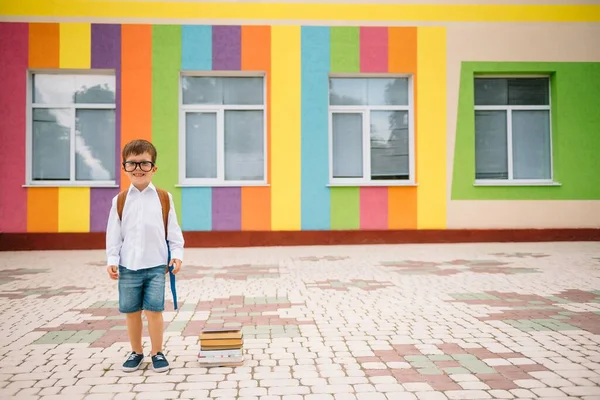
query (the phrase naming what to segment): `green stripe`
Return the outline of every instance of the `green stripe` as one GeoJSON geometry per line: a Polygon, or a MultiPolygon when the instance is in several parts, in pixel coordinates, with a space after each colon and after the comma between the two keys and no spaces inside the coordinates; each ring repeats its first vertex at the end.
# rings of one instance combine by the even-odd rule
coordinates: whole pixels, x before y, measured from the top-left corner
{"type": "MultiPolygon", "coordinates": [[[[345,73],[360,72],[360,56],[359,27],[332,27],[330,35],[331,67],[331,72],[341,72],[345,73]]],[[[360,225],[360,189],[357,187],[331,187],[331,230],[350,229],[359,229],[360,225]]]]}
{"type": "Polygon", "coordinates": [[[157,25],[153,27],[152,41],[153,45],[152,64],[152,140],[158,151],[157,165],[158,170],[153,180],[155,185],[168,191],[172,194],[179,221],[181,221],[181,189],[175,187],[178,180],[178,119],[179,97],[178,93],[181,56],[181,26],[157,25]]]}
{"type": "Polygon", "coordinates": [[[332,27],[330,36],[331,44],[331,72],[360,72],[360,52],[359,29],[358,27],[332,27]]]}
{"type": "Polygon", "coordinates": [[[344,230],[359,229],[360,225],[359,215],[360,209],[359,187],[331,187],[331,230],[344,230]]]}

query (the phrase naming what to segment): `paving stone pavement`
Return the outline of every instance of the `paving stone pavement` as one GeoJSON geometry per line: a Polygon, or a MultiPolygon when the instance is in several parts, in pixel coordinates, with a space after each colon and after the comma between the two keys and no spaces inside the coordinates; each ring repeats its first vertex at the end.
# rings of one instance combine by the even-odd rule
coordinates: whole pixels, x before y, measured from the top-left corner
{"type": "MultiPolygon", "coordinates": [[[[286,400],[503,399],[600,399],[600,243],[526,243],[506,244],[405,245],[219,249],[187,249],[184,266],[177,280],[179,307],[175,312],[167,285],[165,320],[165,353],[171,364],[169,373],[158,374],[148,368],[148,356],[141,370],[126,374],[119,369],[129,350],[125,322],[117,307],[117,284],[106,276],[103,251],[0,252],[0,399],[159,399],[186,398],[286,400]],[[202,368],[197,364],[198,334],[203,327],[242,326],[244,334],[245,365],[233,368],[202,368]]],[[[144,348],[147,355],[151,345],[144,329],[144,348]]]]}

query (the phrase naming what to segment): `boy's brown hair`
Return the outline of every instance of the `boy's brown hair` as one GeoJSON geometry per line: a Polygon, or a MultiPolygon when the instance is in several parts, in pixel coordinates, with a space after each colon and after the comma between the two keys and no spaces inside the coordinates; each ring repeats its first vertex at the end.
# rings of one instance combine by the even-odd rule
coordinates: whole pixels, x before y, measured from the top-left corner
{"type": "Polygon", "coordinates": [[[146,152],[150,154],[152,163],[156,163],[157,155],[157,151],[154,145],[150,142],[146,140],[142,139],[138,139],[131,141],[124,146],[122,153],[123,162],[125,162],[128,156],[133,155],[138,155],[142,154],[146,152]]]}

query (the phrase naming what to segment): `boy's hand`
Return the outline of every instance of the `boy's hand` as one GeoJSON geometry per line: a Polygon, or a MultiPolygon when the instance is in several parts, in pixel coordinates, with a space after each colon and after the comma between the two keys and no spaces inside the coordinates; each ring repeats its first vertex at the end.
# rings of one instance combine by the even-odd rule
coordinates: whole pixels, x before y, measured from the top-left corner
{"type": "MultiPolygon", "coordinates": [[[[175,265],[175,266],[173,270],[173,274],[177,274],[179,271],[181,267],[182,261],[178,259],[172,259],[169,264],[169,266],[171,266],[175,265]]],[[[167,270],[168,272],[168,267],[167,270]]]]}
{"type": "Polygon", "coordinates": [[[107,266],[107,271],[111,279],[116,280],[118,279],[118,270],[116,265],[109,265],[111,266],[107,266]]]}

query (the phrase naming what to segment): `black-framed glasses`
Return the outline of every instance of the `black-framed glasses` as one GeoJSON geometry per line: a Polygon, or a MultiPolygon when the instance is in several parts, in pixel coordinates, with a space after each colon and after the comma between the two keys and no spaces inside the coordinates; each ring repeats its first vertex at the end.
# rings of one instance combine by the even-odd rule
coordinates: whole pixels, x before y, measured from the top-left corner
{"type": "Polygon", "coordinates": [[[132,172],[136,170],[137,167],[139,167],[141,171],[146,172],[150,172],[154,166],[154,163],[149,161],[136,162],[132,161],[125,161],[127,162],[123,162],[123,166],[124,170],[128,172],[132,172]]]}

